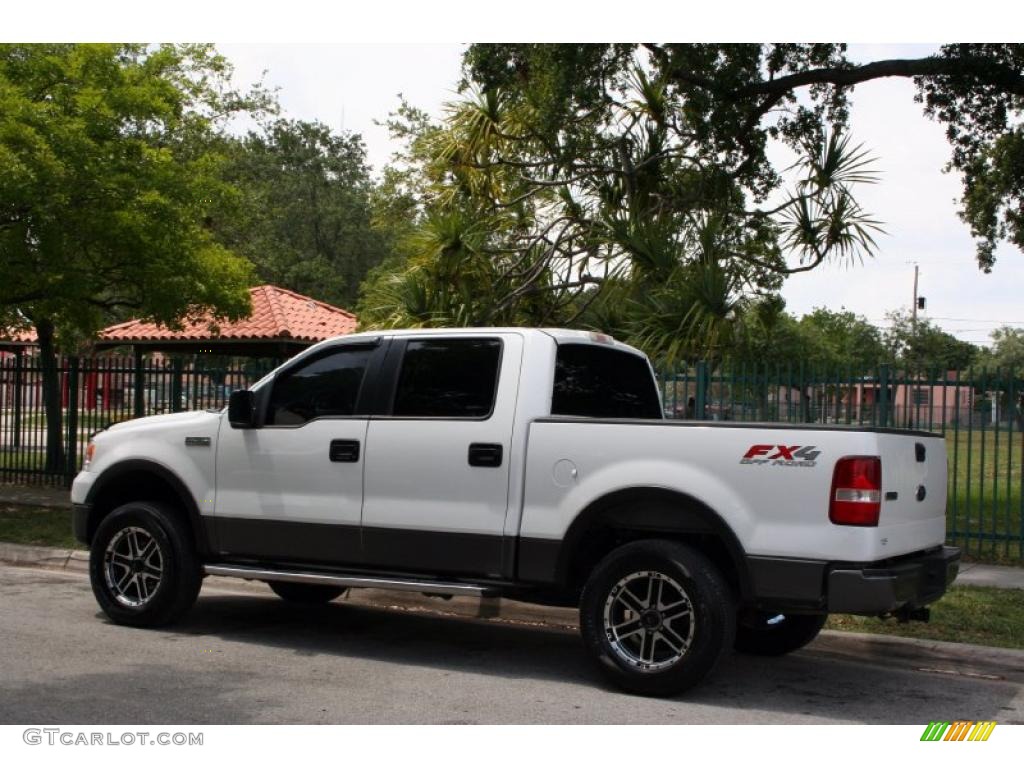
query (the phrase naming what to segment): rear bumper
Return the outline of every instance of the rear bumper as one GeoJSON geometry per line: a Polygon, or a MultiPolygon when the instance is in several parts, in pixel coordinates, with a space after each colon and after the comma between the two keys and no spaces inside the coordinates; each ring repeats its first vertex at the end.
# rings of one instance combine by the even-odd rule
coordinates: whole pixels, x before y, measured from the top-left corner
{"type": "Polygon", "coordinates": [[[898,609],[922,607],[939,599],[958,575],[961,551],[955,547],[943,546],[938,550],[885,566],[831,567],[827,573],[827,607],[829,612],[871,614],[891,612],[898,609]]]}
{"type": "Polygon", "coordinates": [[[928,551],[880,562],[833,562],[784,558],[748,557],[755,603],[762,610],[789,610],[814,613],[850,613],[872,615],[922,607],[939,599],[957,576],[961,551],[956,547],[941,546],[928,551]]]}

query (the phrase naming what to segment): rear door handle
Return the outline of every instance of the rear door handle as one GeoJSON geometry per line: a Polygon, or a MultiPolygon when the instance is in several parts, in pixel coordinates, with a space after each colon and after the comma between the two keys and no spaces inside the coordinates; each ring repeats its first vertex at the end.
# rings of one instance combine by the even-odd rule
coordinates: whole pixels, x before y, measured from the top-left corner
{"type": "Polygon", "coordinates": [[[354,463],[359,461],[360,451],[360,444],[358,440],[331,440],[329,448],[329,458],[331,462],[354,463]]]}
{"type": "Polygon", "coordinates": [[[500,444],[478,443],[474,443],[469,445],[468,456],[468,462],[470,466],[481,467],[501,467],[503,456],[503,446],[500,444]]]}

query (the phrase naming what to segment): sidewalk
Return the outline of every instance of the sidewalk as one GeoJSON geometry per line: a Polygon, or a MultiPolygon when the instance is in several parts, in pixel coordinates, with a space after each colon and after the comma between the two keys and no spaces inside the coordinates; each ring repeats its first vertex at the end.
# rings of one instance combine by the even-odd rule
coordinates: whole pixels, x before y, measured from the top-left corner
{"type": "MultiPolygon", "coordinates": [[[[1024,589],[1024,567],[991,565],[980,563],[966,563],[961,565],[956,583],[962,585],[982,586],[1017,589],[1024,589]]],[[[68,489],[56,487],[31,486],[8,484],[0,484],[0,504],[8,503],[27,506],[58,507],[70,507],[70,493],[68,489]]]]}
{"type": "Polygon", "coordinates": [[[968,585],[1005,588],[1024,589],[1024,568],[1020,567],[992,565],[977,563],[966,563],[961,565],[960,571],[955,583],[968,585]]]}

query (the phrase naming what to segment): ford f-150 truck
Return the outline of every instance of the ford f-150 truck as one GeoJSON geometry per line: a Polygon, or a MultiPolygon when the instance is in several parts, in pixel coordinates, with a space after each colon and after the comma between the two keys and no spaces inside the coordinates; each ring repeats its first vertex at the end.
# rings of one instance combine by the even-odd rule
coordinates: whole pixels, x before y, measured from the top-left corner
{"type": "Polygon", "coordinates": [[[345,336],[310,347],[246,391],[234,392],[226,410],[158,415],[118,424],[94,436],[72,490],[75,534],[91,548],[90,579],[100,606],[115,623],[151,627],[177,619],[195,602],[205,574],[263,580],[286,601],[326,602],[355,587],[413,590],[433,595],[499,596],[549,605],[578,606],[584,644],[601,669],[627,690],[658,696],[678,693],[704,678],[727,650],[782,655],[814,639],[830,612],[922,619],[956,576],[960,551],[945,545],[946,468],[945,442],[931,433],[862,427],[664,420],[655,373],[643,353],[603,335],[576,331],[509,328],[372,332],[345,336]]]}

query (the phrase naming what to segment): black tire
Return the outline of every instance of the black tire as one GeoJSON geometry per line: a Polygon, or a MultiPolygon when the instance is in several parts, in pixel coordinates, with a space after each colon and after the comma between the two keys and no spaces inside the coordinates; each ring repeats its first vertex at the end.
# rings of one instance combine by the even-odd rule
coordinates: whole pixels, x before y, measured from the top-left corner
{"type": "Polygon", "coordinates": [[[716,666],[724,652],[733,646],[736,618],[735,598],[721,573],[704,555],[687,545],[667,540],[643,540],[619,547],[604,558],[592,572],[581,597],[580,628],[586,648],[602,672],[616,685],[631,692],[652,696],[669,696],[681,693],[704,679],[716,666]],[[648,592],[636,597],[637,584],[642,591],[648,592]]]}
{"type": "Polygon", "coordinates": [[[323,604],[332,601],[346,592],[347,588],[318,584],[309,584],[290,582],[272,581],[267,584],[281,598],[289,602],[308,605],[323,604]]]}
{"type": "Polygon", "coordinates": [[[142,627],[153,627],[167,624],[179,618],[194,604],[202,583],[201,567],[190,531],[176,512],[168,506],[157,502],[138,501],[121,505],[102,520],[90,545],[90,578],[94,594],[101,608],[114,623],[142,627]]]}
{"type": "Polygon", "coordinates": [[[752,619],[742,621],[738,624],[734,647],[738,652],[762,656],[781,656],[802,648],[815,639],[823,627],[827,619],[827,615],[811,615],[766,613],[760,612],[752,619]]]}

